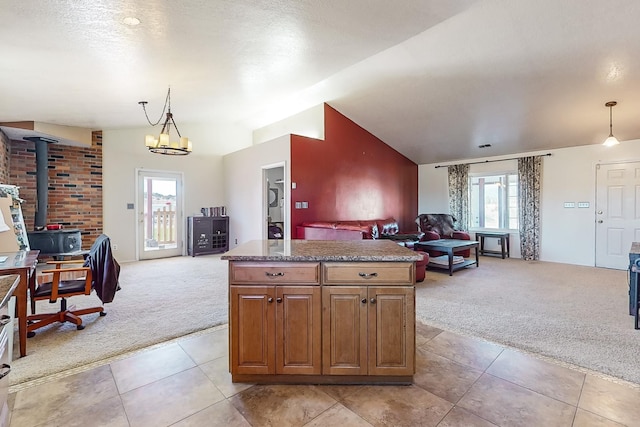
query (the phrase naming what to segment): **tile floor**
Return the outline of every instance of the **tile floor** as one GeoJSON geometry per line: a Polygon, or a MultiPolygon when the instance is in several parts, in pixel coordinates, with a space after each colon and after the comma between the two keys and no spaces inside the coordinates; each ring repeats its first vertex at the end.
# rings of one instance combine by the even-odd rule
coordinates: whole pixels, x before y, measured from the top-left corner
{"type": "Polygon", "coordinates": [[[228,372],[227,328],[221,328],[209,333],[190,337],[76,374],[21,390],[10,395],[11,427],[78,426],[172,426],[176,427],[223,426],[436,426],[640,426],[640,388],[575,370],[487,342],[419,324],[417,330],[417,371],[412,386],[309,386],[232,384],[228,372]]]}

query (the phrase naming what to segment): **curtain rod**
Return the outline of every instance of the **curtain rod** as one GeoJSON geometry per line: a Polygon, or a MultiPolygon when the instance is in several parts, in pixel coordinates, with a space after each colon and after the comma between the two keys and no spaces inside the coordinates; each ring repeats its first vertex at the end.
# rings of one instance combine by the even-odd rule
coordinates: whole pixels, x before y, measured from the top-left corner
{"type": "MultiPolygon", "coordinates": [[[[523,156],[519,157],[501,159],[489,160],[473,162],[465,163],[457,163],[460,164],[479,164],[493,162],[506,161],[511,160],[515,160],[526,157],[536,157],[534,156],[523,156]]],[[[436,165],[435,168],[447,167],[451,165],[436,165]]],[[[553,154],[549,153],[539,155],[537,156],[550,156],[553,154]]]]}

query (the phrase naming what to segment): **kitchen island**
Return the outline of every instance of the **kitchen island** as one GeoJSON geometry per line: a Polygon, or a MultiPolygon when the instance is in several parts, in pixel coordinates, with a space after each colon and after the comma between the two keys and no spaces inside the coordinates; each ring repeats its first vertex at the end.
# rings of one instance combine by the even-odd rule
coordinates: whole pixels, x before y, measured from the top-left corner
{"type": "Polygon", "coordinates": [[[349,241],[266,240],[248,242],[224,254],[221,258],[229,261],[229,321],[230,369],[233,382],[320,384],[410,384],[415,370],[415,262],[421,259],[420,255],[391,241],[383,240],[359,240],[349,241]]]}

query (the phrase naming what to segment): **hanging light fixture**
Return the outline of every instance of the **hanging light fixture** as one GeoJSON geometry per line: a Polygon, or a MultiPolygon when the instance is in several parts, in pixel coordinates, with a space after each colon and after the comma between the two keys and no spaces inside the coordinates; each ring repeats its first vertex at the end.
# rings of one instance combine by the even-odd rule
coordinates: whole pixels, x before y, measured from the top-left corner
{"type": "Polygon", "coordinates": [[[612,107],[616,106],[618,102],[614,101],[610,101],[605,104],[606,107],[609,107],[610,111],[610,133],[608,137],[603,143],[604,146],[610,147],[616,145],[620,143],[617,138],[613,136],[612,129],[612,107]]]}
{"type": "Polygon", "coordinates": [[[170,155],[189,155],[192,151],[192,142],[186,137],[182,137],[173,118],[171,110],[170,88],[169,87],[162,113],[159,119],[154,123],[150,122],[146,109],[147,100],[138,102],[142,107],[148,122],[152,126],[159,124],[166,111],[165,120],[158,138],[151,135],[145,135],[145,145],[150,152],[159,154],[170,155]],[[170,141],[170,129],[172,125],[174,127],[178,137],[178,141],[170,141]]]}

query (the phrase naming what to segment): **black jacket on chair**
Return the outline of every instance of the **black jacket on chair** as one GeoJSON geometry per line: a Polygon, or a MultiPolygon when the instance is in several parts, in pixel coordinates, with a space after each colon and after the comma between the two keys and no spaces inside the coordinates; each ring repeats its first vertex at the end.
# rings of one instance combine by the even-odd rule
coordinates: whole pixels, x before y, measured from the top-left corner
{"type": "Polygon", "coordinates": [[[120,266],[113,256],[109,237],[103,234],[96,239],[85,260],[84,265],[91,268],[93,276],[93,286],[97,295],[103,303],[108,303],[113,301],[116,291],[120,289],[118,282],[120,270],[120,266]]]}

